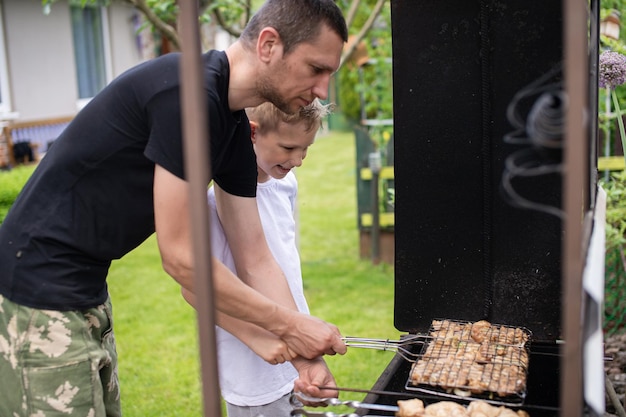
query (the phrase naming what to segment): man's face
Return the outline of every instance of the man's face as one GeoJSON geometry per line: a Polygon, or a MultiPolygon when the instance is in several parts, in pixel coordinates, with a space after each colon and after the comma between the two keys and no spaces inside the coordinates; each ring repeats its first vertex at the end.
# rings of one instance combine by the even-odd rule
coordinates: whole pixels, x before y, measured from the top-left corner
{"type": "Polygon", "coordinates": [[[292,168],[301,166],[310,145],[314,142],[315,136],[315,128],[307,132],[305,123],[288,124],[280,121],[277,129],[271,131],[260,133],[255,127],[254,123],[251,123],[252,135],[252,140],[257,159],[258,171],[258,178],[259,182],[263,182],[269,179],[270,176],[279,179],[284,178],[292,168]]]}
{"type": "Polygon", "coordinates": [[[309,42],[297,44],[287,55],[282,55],[273,59],[259,78],[257,86],[262,97],[273,104],[285,113],[294,114],[301,108],[309,104],[316,98],[323,100],[327,98],[330,78],[339,66],[343,42],[339,36],[324,24],[317,38],[309,42]]]}

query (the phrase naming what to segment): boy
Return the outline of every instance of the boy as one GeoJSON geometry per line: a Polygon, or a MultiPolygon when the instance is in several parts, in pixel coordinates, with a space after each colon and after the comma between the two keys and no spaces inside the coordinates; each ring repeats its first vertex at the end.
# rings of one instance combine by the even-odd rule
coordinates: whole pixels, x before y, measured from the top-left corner
{"type": "MultiPolygon", "coordinates": [[[[296,226],[294,216],[297,191],[297,180],[291,168],[300,166],[322,123],[322,118],[329,113],[328,107],[315,100],[295,115],[286,115],[269,102],[246,110],[250,121],[251,139],[256,155],[258,171],[257,202],[262,223],[268,245],[287,278],[294,299],[300,312],[309,312],[303,291],[299,253],[296,244],[296,226]]],[[[291,363],[271,364],[265,361],[238,339],[223,329],[217,328],[221,391],[226,402],[229,417],[238,417],[262,415],[279,417],[289,416],[292,408],[289,402],[289,395],[298,376],[298,372],[291,363]]],[[[212,214],[211,246],[213,255],[234,271],[234,263],[230,249],[216,212],[214,187],[210,187],[208,195],[212,214]]],[[[325,381],[318,381],[316,385],[335,385],[329,371],[325,381]]],[[[259,348],[254,339],[249,342],[254,349],[259,348]]],[[[298,368],[298,358],[293,364],[298,368]]],[[[239,335],[245,343],[245,336],[239,335]]]]}

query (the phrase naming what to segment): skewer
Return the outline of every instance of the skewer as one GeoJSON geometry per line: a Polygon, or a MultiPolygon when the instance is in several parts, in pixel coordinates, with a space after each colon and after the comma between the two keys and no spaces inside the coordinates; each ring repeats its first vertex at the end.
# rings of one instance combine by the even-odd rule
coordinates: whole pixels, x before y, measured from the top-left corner
{"type": "Polygon", "coordinates": [[[303,401],[309,403],[314,403],[323,406],[346,406],[355,409],[365,409],[381,411],[396,412],[398,411],[398,407],[389,405],[363,403],[359,401],[351,400],[341,400],[337,398],[323,398],[313,397],[299,392],[293,394],[290,399],[291,404],[297,404],[296,400],[303,401]]]}
{"type": "Polygon", "coordinates": [[[379,390],[369,389],[353,388],[345,387],[325,386],[321,385],[316,387],[322,390],[332,390],[340,392],[350,392],[357,393],[372,394],[382,396],[384,395],[389,396],[394,396],[406,398],[407,396],[409,397],[413,396],[409,393],[404,393],[393,391],[379,390]]]}
{"type": "Polygon", "coordinates": [[[373,415],[369,415],[361,416],[356,413],[348,413],[338,414],[331,412],[324,412],[310,411],[303,409],[293,409],[290,414],[290,416],[297,417],[384,417],[386,416],[373,415]]]}

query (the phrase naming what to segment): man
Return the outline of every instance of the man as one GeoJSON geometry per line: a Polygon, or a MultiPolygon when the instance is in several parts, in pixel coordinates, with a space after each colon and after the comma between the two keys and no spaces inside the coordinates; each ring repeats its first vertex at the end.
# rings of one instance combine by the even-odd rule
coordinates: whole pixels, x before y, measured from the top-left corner
{"type": "MultiPolygon", "coordinates": [[[[179,88],[179,54],[171,54],[137,66],[114,80],[79,113],[40,163],[0,228],[0,416],[120,416],[117,364],[106,277],[111,261],[123,256],[156,231],[164,269],[187,291],[193,295],[193,271],[188,204],[188,184],[184,179],[179,88]]],[[[315,358],[324,353],[346,353],[337,327],[297,311],[282,273],[265,242],[254,197],[256,186],[256,166],[245,109],[269,101],[290,114],[317,98],[325,99],[330,75],[337,69],[347,31],[342,14],[332,0],[268,0],[252,19],[241,38],[224,52],[212,51],[203,55],[205,88],[209,104],[212,167],[218,213],[231,246],[240,280],[221,263],[213,260],[217,310],[235,320],[244,320],[272,333],[289,347],[276,362],[299,357],[313,359],[312,366],[300,366],[300,378],[310,382],[320,380],[315,358]]]]}

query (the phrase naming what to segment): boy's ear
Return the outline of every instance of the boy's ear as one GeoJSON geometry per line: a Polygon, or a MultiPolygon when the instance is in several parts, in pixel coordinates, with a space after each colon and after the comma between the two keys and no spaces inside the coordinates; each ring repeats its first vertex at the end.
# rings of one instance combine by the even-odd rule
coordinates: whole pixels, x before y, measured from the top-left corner
{"type": "Polygon", "coordinates": [[[248,122],[250,123],[251,137],[252,143],[256,143],[257,136],[256,138],[256,136],[258,127],[258,123],[257,123],[253,121],[248,122]]]}
{"type": "Polygon", "coordinates": [[[260,31],[257,41],[257,54],[260,60],[265,63],[270,62],[273,56],[282,56],[282,42],[279,33],[272,27],[265,27],[260,31]]]}

